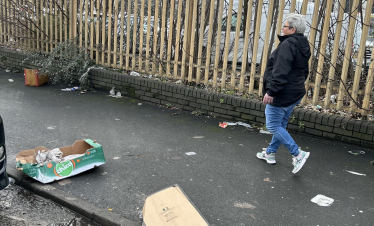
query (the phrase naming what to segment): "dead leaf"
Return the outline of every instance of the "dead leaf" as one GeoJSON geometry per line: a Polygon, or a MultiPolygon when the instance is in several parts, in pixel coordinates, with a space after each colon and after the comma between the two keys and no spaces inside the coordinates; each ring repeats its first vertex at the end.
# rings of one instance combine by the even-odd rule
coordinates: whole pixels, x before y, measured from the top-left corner
{"type": "Polygon", "coordinates": [[[108,175],[108,173],[107,172],[103,172],[102,175],[108,175]]]}
{"type": "Polygon", "coordinates": [[[112,159],[116,160],[121,158],[120,157],[115,157],[112,159]]]}
{"type": "Polygon", "coordinates": [[[244,203],[246,202],[242,203],[237,202],[233,204],[235,205],[234,206],[239,208],[248,209],[255,209],[256,207],[248,203],[244,203]]]}
{"type": "Polygon", "coordinates": [[[181,157],[175,156],[177,157],[172,157],[172,159],[177,160],[181,159],[181,157]]]}
{"type": "Polygon", "coordinates": [[[121,120],[117,118],[114,120],[118,121],[121,120]]]}

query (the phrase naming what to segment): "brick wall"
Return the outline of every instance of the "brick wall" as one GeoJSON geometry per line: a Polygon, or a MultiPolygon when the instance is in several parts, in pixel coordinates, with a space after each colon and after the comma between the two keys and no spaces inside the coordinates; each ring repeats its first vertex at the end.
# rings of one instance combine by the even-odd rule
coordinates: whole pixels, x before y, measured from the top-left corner
{"type": "MultiPolygon", "coordinates": [[[[248,123],[262,124],[265,123],[265,105],[261,102],[223,94],[210,93],[206,91],[184,86],[132,76],[105,70],[96,69],[89,72],[90,76],[91,86],[96,89],[109,90],[113,87],[123,95],[128,96],[157,104],[168,105],[189,111],[198,111],[207,115],[221,118],[226,121],[240,121],[248,123]]],[[[293,132],[305,134],[316,137],[323,137],[332,140],[340,141],[368,147],[374,147],[373,132],[374,134],[374,123],[365,121],[351,119],[340,116],[326,114],[307,110],[300,108],[295,108],[293,113],[290,118],[290,122],[288,126],[288,130],[293,132]]],[[[0,66],[4,66],[22,70],[21,61],[27,57],[22,53],[0,49],[0,57],[5,55],[8,59],[4,62],[0,62],[0,66]]],[[[33,65],[26,65],[33,69],[33,65]]]]}

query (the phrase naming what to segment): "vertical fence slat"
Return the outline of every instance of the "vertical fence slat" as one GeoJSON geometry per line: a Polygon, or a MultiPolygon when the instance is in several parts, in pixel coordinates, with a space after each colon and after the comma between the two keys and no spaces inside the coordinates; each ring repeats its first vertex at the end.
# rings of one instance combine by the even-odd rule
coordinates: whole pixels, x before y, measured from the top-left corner
{"type": "MultiPolygon", "coordinates": [[[[53,38],[54,31],[53,26],[53,2],[49,2],[49,24],[50,28],[49,30],[50,34],[49,32],[50,38],[49,40],[50,44],[50,51],[51,53],[54,47],[53,44],[54,39],[53,41],[53,38]]],[[[51,1],[53,0],[49,0],[51,1]]]]}
{"type": "MultiPolygon", "coordinates": [[[[337,23],[334,37],[334,41],[333,50],[331,58],[331,65],[329,69],[328,79],[327,83],[326,92],[324,104],[325,109],[329,108],[330,106],[330,98],[332,93],[332,89],[334,84],[334,78],[336,70],[335,70],[337,62],[337,59],[339,51],[340,40],[343,23],[344,9],[343,7],[339,7],[338,19],[337,19],[336,23],[337,23]]],[[[345,6],[346,0],[340,0],[340,4],[345,6]]]]}
{"type": "Polygon", "coordinates": [[[270,34],[272,23],[273,18],[272,18],[274,6],[274,1],[270,1],[268,16],[267,21],[265,36],[263,54],[261,66],[261,72],[260,77],[259,90],[258,92],[260,96],[262,96],[263,80],[265,70],[268,57],[269,44],[270,38],[270,34]]]}
{"type": "Polygon", "coordinates": [[[174,72],[174,79],[176,79],[178,75],[178,71],[179,53],[180,39],[181,21],[181,14],[183,1],[179,1],[178,5],[177,20],[176,40],[175,47],[175,55],[174,72]]]}
{"type": "MultiPolygon", "coordinates": [[[[44,9],[44,7],[42,8],[43,12],[45,9],[45,12],[43,13],[43,17],[45,17],[45,35],[43,39],[43,41],[45,44],[45,51],[48,52],[49,52],[49,41],[48,41],[50,36],[49,31],[49,17],[48,12],[49,14],[49,8],[47,2],[44,9]]],[[[43,28],[44,30],[44,26],[43,24],[43,28]]]]}
{"type": "Polygon", "coordinates": [[[188,81],[190,82],[192,81],[192,77],[194,66],[194,53],[195,45],[194,47],[195,39],[196,28],[197,14],[197,6],[198,0],[194,0],[193,4],[193,8],[189,10],[191,11],[190,14],[192,13],[192,26],[190,30],[191,32],[187,35],[190,35],[190,48],[185,50],[188,51],[189,49],[189,64],[188,81]]]}
{"type": "Polygon", "coordinates": [[[157,36],[158,30],[158,24],[159,16],[158,18],[159,10],[159,0],[156,0],[155,7],[154,24],[154,28],[153,26],[154,31],[153,40],[153,52],[152,61],[153,59],[152,66],[152,72],[153,74],[157,74],[156,71],[156,65],[157,59],[156,61],[157,45],[158,34],[157,36]]]}
{"type": "MultiPolygon", "coordinates": [[[[235,35],[235,39],[234,52],[232,64],[231,80],[230,87],[231,90],[234,90],[236,81],[236,75],[237,59],[239,43],[240,30],[242,19],[243,1],[244,0],[239,0],[239,6],[237,15],[237,19],[235,35]]],[[[242,62],[243,64],[245,63],[243,62],[242,62]]]]}
{"type": "Polygon", "coordinates": [[[111,0],[109,0],[108,21],[108,32],[107,36],[108,40],[107,55],[107,66],[110,67],[111,67],[112,47],[111,49],[112,41],[112,15],[113,1],[111,0]]]}
{"type": "Polygon", "coordinates": [[[125,0],[121,0],[120,12],[121,18],[120,27],[121,25],[120,32],[120,48],[119,46],[120,55],[119,66],[121,70],[123,67],[123,46],[124,40],[123,42],[124,30],[124,16],[125,18],[124,10],[124,6],[125,0]]]}
{"type": "Polygon", "coordinates": [[[241,71],[240,80],[239,91],[242,92],[243,92],[244,88],[244,82],[246,69],[248,56],[249,40],[249,34],[252,16],[252,5],[253,1],[251,0],[249,0],[248,4],[247,15],[246,26],[245,30],[244,45],[243,57],[241,71]]]}
{"type": "Polygon", "coordinates": [[[129,64],[130,46],[130,31],[131,13],[131,5],[132,1],[130,0],[128,0],[128,6],[127,15],[126,19],[127,17],[126,37],[126,54],[125,69],[128,70],[129,70],[129,64]]]}
{"type": "MultiPolygon", "coordinates": [[[[218,70],[219,58],[220,48],[221,42],[221,38],[222,26],[218,26],[218,29],[216,35],[216,40],[215,45],[216,43],[215,54],[214,72],[213,75],[213,87],[216,87],[217,85],[218,70]]],[[[224,1],[218,1],[220,2],[219,7],[218,25],[222,24],[222,17],[223,13],[224,1]]]]}
{"type": "Polygon", "coordinates": [[[140,35],[139,52],[139,70],[140,72],[143,71],[143,59],[142,61],[143,55],[143,45],[144,37],[143,39],[144,21],[144,14],[145,0],[143,0],[141,4],[140,21],[140,35]]]}
{"type": "MultiPolygon", "coordinates": [[[[59,3],[61,8],[59,10],[59,30],[60,28],[59,37],[59,42],[62,42],[63,40],[63,20],[64,22],[63,13],[64,5],[63,0],[60,0],[59,3]]],[[[66,33],[66,30],[65,31],[66,33]]]]}
{"type": "Polygon", "coordinates": [[[150,51],[150,41],[151,25],[151,21],[152,11],[150,6],[152,5],[152,0],[148,0],[148,5],[147,22],[147,29],[146,46],[146,57],[145,68],[145,72],[148,73],[149,71],[149,63],[150,55],[149,57],[150,51]]]}
{"type": "Polygon", "coordinates": [[[184,33],[182,57],[181,76],[181,80],[183,81],[185,76],[186,64],[186,57],[188,49],[187,47],[188,43],[188,39],[190,34],[187,32],[185,31],[189,31],[190,10],[190,6],[189,2],[186,2],[186,11],[185,16],[184,33]]]}
{"type": "Polygon", "coordinates": [[[172,77],[170,70],[171,64],[170,64],[172,52],[172,45],[174,25],[174,16],[175,0],[171,0],[170,12],[169,33],[168,39],[167,56],[167,71],[166,73],[168,77],[172,77]]]}
{"type": "Polygon", "coordinates": [[[275,38],[275,49],[278,46],[280,41],[279,40],[277,36],[277,35],[281,35],[281,30],[283,22],[283,13],[285,4],[285,0],[280,0],[279,8],[279,12],[277,25],[276,34],[277,34],[275,38]]]}
{"type": "Polygon", "coordinates": [[[164,73],[163,70],[163,59],[164,47],[165,29],[165,25],[167,14],[166,16],[166,11],[167,1],[165,0],[162,1],[163,6],[162,13],[162,22],[161,34],[160,47],[159,72],[160,76],[164,73]]]}
{"type": "Polygon", "coordinates": [[[90,4],[90,59],[93,60],[93,51],[94,47],[93,49],[94,43],[94,1],[91,1],[90,4]]]}
{"type": "Polygon", "coordinates": [[[370,102],[370,98],[372,90],[373,85],[374,67],[374,48],[372,48],[372,51],[370,59],[371,59],[371,62],[369,66],[366,82],[365,90],[362,108],[363,108],[362,111],[363,116],[367,116],[371,111],[368,111],[370,102]]]}
{"type": "Polygon", "coordinates": [[[254,91],[254,85],[256,70],[257,59],[258,45],[260,32],[261,22],[261,17],[263,2],[263,0],[259,0],[257,4],[258,4],[258,8],[257,13],[258,17],[257,18],[256,25],[255,29],[256,29],[255,33],[253,49],[253,53],[251,63],[251,72],[250,77],[249,92],[251,95],[254,91]]]}
{"type": "Polygon", "coordinates": [[[225,39],[224,56],[223,67],[221,79],[221,89],[225,89],[226,87],[226,81],[227,67],[228,55],[230,47],[231,26],[232,17],[233,1],[229,1],[229,5],[228,14],[226,18],[226,35],[225,39]]]}
{"type": "Polygon", "coordinates": [[[1,17],[0,22],[0,41],[3,45],[4,41],[3,36],[3,24],[4,26],[3,20],[5,20],[5,17],[3,15],[3,8],[5,8],[3,4],[3,0],[0,0],[0,19],[1,17]]]}
{"type": "Polygon", "coordinates": [[[355,27],[358,8],[359,2],[359,0],[354,0],[352,7],[352,13],[350,19],[348,31],[348,35],[346,43],[346,50],[345,50],[343,66],[340,83],[338,96],[337,101],[337,110],[341,110],[343,106],[343,100],[345,92],[345,85],[347,77],[349,64],[350,64],[350,57],[352,49],[351,42],[352,44],[355,27]]]}
{"type": "Polygon", "coordinates": [[[364,22],[362,25],[362,31],[361,35],[360,46],[357,58],[357,63],[355,72],[354,79],[351,96],[353,100],[351,100],[350,105],[350,111],[352,112],[357,109],[358,106],[356,105],[355,101],[358,101],[358,92],[360,83],[360,79],[362,70],[362,66],[364,58],[364,55],[366,51],[366,41],[367,39],[371,16],[371,9],[373,4],[373,0],[367,0],[367,7],[365,13],[364,22]]]}
{"type": "Polygon", "coordinates": [[[321,85],[321,80],[322,76],[321,75],[323,72],[325,55],[326,51],[326,47],[329,29],[331,13],[333,2],[327,2],[327,6],[325,14],[324,23],[321,36],[322,36],[321,43],[319,50],[318,59],[317,72],[315,82],[313,100],[313,104],[314,106],[318,102],[320,89],[321,85]]]}
{"type": "MultiPolygon", "coordinates": [[[[312,55],[310,59],[308,65],[309,63],[308,69],[309,67],[309,73],[307,78],[305,82],[305,89],[308,90],[309,88],[309,80],[311,73],[311,66],[314,52],[314,48],[316,48],[311,44],[315,42],[317,27],[318,17],[318,13],[314,13],[312,23],[311,25],[309,39],[310,47],[312,55]]],[[[318,12],[320,1],[321,0],[315,0],[314,11],[312,12],[318,12]]],[[[307,103],[306,102],[307,95],[305,95],[301,103],[303,104],[307,103]]]]}
{"type": "MultiPolygon", "coordinates": [[[[68,23],[68,19],[65,15],[64,22],[64,26],[65,40],[64,40],[65,42],[68,38],[68,25],[67,27],[68,23]]],[[[68,0],[63,0],[64,2],[64,8],[66,12],[68,9],[68,0]]],[[[37,1],[39,0],[35,0],[37,1]]]]}
{"type": "Polygon", "coordinates": [[[210,66],[211,54],[212,43],[213,23],[215,7],[215,1],[213,0],[211,0],[210,10],[209,23],[208,21],[209,28],[208,35],[207,52],[206,56],[207,56],[206,60],[205,71],[204,80],[204,84],[207,85],[208,83],[210,70],[210,66]]]}
{"type": "MultiPolygon", "coordinates": [[[[84,16],[87,17],[85,16],[87,15],[83,15],[83,1],[89,1],[87,0],[78,0],[80,1],[79,8],[79,23],[78,21],[79,25],[79,47],[82,48],[83,40],[83,32],[82,34],[83,30],[83,18],[84,16]]],[[[111,3],[111,0],[110,1],[111,3]]]]}
{"type": "MultiPolygon", "coordinates": [[[[85,17],[84,24],[85,22],[84,39],[84,43],[85,51],[87,51],[88,47],[88,28],[89,12],[90,12],[88,8],[88,0],[85,0],[85,8],[84,6],[85,17]]],[[[90,16],[91,18],[91,15],[90,16]]]]}
{"type": "MultiPolygon", "coordinates": [[[[118,0],[115,0],[114,3],[114,31],[113,48],[113,67],[115,68],[119,67],[117,65],[117,54],[118,52],[117,47],[118,29],[118,11],[119,13],[118,6],[118,0]]],[[[122,25],[123,24],[120,24],[120,28],[122,25]]]]}
{"type": "Polygon", "coordinates": [[[36,31],[36,46],[37,50],[38,50],[42,49],[40,47],[39,36],[40,38],[40,27],[41,29],[40,22],[40,11],[39,2],[38,0],[34,1],[36,2],[36,9],[35,7],[36,13],[36,28],[37,26],[36,31]]]}
{"type": "Polygon", "coordinates": [[[138,4],[138,0],[135,0],[134,5],[133,23],[133,45],[132,62],[132,70],[135,70],[136,62],[136,44],[137,34],[136,32],[137,28],[138,14],[137,16],[138,4]]]}
{"type": "Polygon", "coordinates": [[[106,28],[106,17],[107,19],[106,10],[106,0],[102,0],[102,29],[101,46],[101,55],[102,61],[101,59],[102,65],[105,65],[105,59],[106,37],[106,32],[105,34],[106,28]]]}
{"type": "MultiPolygon", "coordinates": [[[[201,75],[202,57],[203,37],[204,39],[205,25],[204,27],[205,19],[206,1],[204,0],[202,0],[201,13],[200,21],[200,25],[198,51],[198,57],[196,79],[196,84],[199,84],[200,82],[201,75]]],[[[205,70],[209,69],[208,68],[207,66],[205,70]]]]}
{"type": "Polygon", "coordinates": [[[296,1],[298,0],[292,0],[290,10],[291,13],[294,13],[295,11],[296,5],[296,1]]]}
{"type": "Polygon", "coordinates": [[[99,64],[99,51],[100,35],[100,4],[100,0],[96,0],[96,32],[96,45],[95,47],[96,51],[95,55],[96,60],[96,64],[99,64]]]}
{"type": "Polygon", "coordinates": [[[301,13],[302,15],[306,15],[307,12],[308,0],[304,0],[302,6],[301,13]]]}
{"type": "Polygon", "coordinates": [[[58,5],[57,0],[55,0],[54,3],[54,28],[55,26],[54,33],[54,41],[55,45],[54,46],[56,47],[58,43],[58,36],[59,38],[58,31],[58,21],[59,17],[57,16],[58,14],[57,3],[58,5]]]}

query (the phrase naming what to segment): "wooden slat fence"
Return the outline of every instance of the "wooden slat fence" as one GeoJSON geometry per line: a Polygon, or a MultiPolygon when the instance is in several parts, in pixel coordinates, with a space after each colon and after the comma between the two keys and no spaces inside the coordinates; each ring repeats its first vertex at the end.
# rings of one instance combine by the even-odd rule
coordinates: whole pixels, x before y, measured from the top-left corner
{"type": "Polygon", "coordinates": [[[262,95],[263,75],[269,55],[279,44],[277,37],[281,32],[281,27],[288,12],[296,12],[306,15],[308,26],[306,34],[309,39],[313,55],[309,63],[310,69],[309,79],[305,83],[308,92],[301,103],[360,113],[364,115],[373,113],[373,71],[374,65],[373,36],[374,27],[373,0],[341,0],[337,1],[323,0],[310,1],[306,0],[227,0],[127,0],[0,0],[0,44],[11,48],[29,51],[49,52],[61,42],[74,39],[76,44],[88,51],[91,59],[104,66],[153,75],[174,80],[182,80],[215,88],[223,92],[239,92],[245,95],[262,95]]]}

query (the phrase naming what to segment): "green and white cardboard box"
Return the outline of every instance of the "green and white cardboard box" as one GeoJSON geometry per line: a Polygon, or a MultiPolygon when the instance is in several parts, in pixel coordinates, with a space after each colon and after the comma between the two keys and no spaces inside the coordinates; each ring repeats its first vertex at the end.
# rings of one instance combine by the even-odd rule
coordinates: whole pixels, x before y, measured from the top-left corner
{"type": "Polygon", "coordinates": [[[105,159],[102,146],[95,141],[88,139],[83,140],[76,140],[72,146],[62,147],[58,148],[63,152],[63,157],[73,155],[81,154],[81,156],[63,162],[57,163],[52,161],[42,165],[37,163],[36,158],[38,152],[43,150],[48,151],[45,147],[38,147],[28,150],[24,150],[17,154],[16,159],[16,168],[22,171],[29,176],[43,183],[48,183],[70,177],[93,168],[101,165],[105,163],[105,159]]]}

